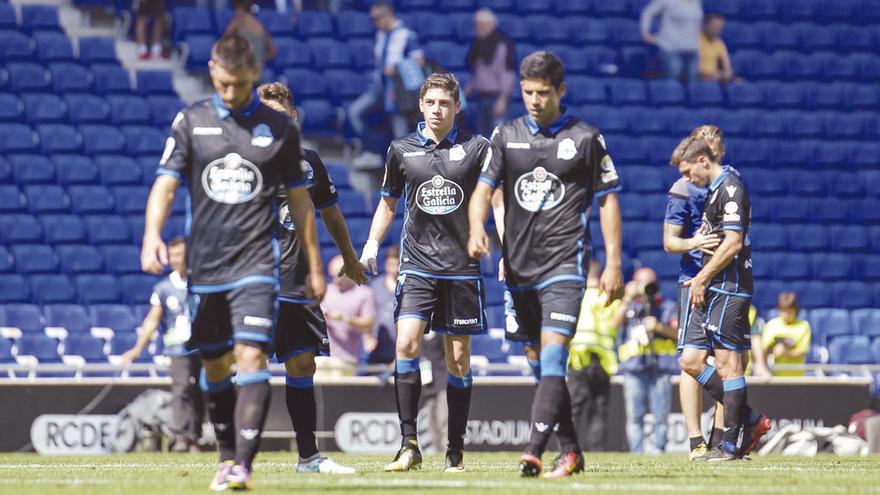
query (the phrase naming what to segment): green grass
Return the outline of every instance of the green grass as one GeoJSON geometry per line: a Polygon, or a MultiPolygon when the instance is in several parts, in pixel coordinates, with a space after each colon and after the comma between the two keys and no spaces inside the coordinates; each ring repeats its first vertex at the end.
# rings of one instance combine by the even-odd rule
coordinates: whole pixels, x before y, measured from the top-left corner
{"type": "MultiPolygon", "coordinates": [[[[356,467],[360,474],[351,476],[295,475],[295,455],[280,453],[260,454],[255,477],[256,492],[262,494],[404,494],[507,495],[521,493],[564,493],[569,495],[603,493],[628,494],[638,493],[773,494],[834,494],[880,493],[880,456],[861,458],[843,458],[831,456],[812,458],[773,457],[721,464],[690,463],[681,455],[637,456],[622,454],[592,454],[587,457],[586,473],[561,481],[518,478],[515,471],[517,453],[466,454],[467,473],[452,475],[442,474],[442,456],[427,456],[421,471],[397,474],[379,472],[389,456],[350,456],[337,453],[331,456],[336,460],[356,467]]],[[[93,494],[172,495],[188,493],[209,493],[207,486],[215,468],[215,454],[180,455],[158,454],[136,454],[102,457],[43,457],[33,454],[0,455],[0,494],[93,494]]]]}

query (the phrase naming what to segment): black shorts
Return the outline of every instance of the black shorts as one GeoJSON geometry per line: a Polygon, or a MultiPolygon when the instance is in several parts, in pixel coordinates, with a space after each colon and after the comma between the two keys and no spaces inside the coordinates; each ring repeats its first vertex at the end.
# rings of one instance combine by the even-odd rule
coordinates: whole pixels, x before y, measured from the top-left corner
{"type": "Polygon", "coordinates": [[[436,332],[454,335],[475,335],[486,334],[488,330],[487,320],[485,312],[485,289],[481,279],[457,279],[431,278],[408,273],[399,275],[395,292],[396,300],[394,315],[396,321],[402,318],[418,318],[429,322],[425,332],[432,330],[436,332]]]}
{"type": "Polygon", "coordinates": [[[297,355],[310,352],[316,355],[329,356],[330,347],[326,323],[322,310],[317,303],[307,304],[289,302],[281,300],[279,304],[274,346],[274,355],[279,364],[297,355]]]}
{"type": "Polygon", "coordinates": [[[690,318],[687,333],[696,333],[698,329],[702,330],[713,349],[720,349],[741,352],[751,349],[750,336],[749,313],[751,298],[729,295],[707,290],[705,307],[694,310],[690,318]]]}
{"type": "Polygon", "coordinates": [[[679,353],[685,349],[691,348],[712,351],[713,346],[702,324],[704,316],[704,312],[700,311],[695,311],[691,308],[690,287],[679,286],[679,322],[677,346],[679,353]],[[700,319],[699,323],[691,325],[690,322],[695,319],[700,319]]]}
{"type": "Polygon", "coordinates": [[[140,16],[144,16],[155,17],[163,15],[166,13],[165,0],[135,0],[132,5],[135,15],[140,16]]]}
{"type": "Polygon", "coordinates": [[[238,342],[258,347],[267,352],[271,349],[273,340],[275,321],[277,290],[274,284],[256,283],[221,292],[201,293],[189,293],[189,309],[192,320],[192,333],[187,349],[199,349],[204,359],[214,359],[223,355],[231,349],[234,343],[238,342]]]}
{"type": "Polygon", "coordinates": [[[540,343],[540,332],[548,331],[572,337],[575,332],[584,290],[584,282],[573,280],[564,280],[537,288],[508,288],[505,292],[505,334],[507,339],[534,345],[540,343]]]}

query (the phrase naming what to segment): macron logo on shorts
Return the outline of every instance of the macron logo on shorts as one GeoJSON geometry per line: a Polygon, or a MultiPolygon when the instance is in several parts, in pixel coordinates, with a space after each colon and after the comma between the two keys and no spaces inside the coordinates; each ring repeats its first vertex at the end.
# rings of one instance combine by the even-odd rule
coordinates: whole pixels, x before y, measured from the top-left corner
{"type": "Polygon", "coordinates": [[[267,328],[271,328],[273,323],[271,319],[261,317],[251,316],[244,316],[243,321],[244,325],[250,326],[267,328]]]}
{"type": "Polygon", "coordinates": [[[571,323],[577,323],[577,317],[571,315],[560,313],[554,312],[550,312],[550,319],[552,320],[561,321],[571,323]]]}
{"type": "Polygon", "coordinates": [[[453,324],[456,325],[474,325],[479,323],[479,319],[477,318],[463,319],[458,318],[454,318],[453,320],[453,324]]]}

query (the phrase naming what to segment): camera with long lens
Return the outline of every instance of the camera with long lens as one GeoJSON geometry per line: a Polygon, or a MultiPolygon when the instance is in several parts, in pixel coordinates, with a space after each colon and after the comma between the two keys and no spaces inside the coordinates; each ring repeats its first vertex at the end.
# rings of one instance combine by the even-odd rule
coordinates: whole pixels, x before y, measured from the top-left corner
{"type": "Polygon", "coordinates": [[[647,298],[653,300],[660,290],[659,284],[656,282],[650,282],[642,287],[642,294],[647,298]]]}

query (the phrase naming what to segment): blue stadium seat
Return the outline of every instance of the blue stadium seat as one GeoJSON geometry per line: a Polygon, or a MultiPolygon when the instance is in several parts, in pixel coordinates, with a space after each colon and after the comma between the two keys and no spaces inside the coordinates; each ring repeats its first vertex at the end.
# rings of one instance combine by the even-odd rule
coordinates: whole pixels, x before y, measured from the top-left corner
{"type": "Polygon", "coordinates": [[[60,186],[52,185],[34,185],[23,188],[28,202],[29,211],[36,214],[52,214],[65,213],[69,212],[71,203],[68,197],[60,186]]]}
{"type": "Polygon", "coordinates": [[[138,96],[124,95],[117,95],[113,96],[108,96],[106,100],[110,106],[112,123],[117,125],[138,124],[145,124],[151,122],[151,109],[149,104],[146,99],[138,96]]]}
{"type": "Polygon", "coordinates": [[[850,80],[857,80],[860,74],[860,68],[857,60],[850,57],[846,57],[838,55],[825,58],[825,70],[826,78],[831,81],[850,80]]]}
{"type": "Polygon", "coordinates": [[[344,213],[347,216],[360,217],[365,216],[368,212],[363,197],[360,192],[352,191],[340,190],[338,203],[339,207],[344,213]]]}
{"type": "Polygon", "coordinates": [[[9,2],[0,2],[0,29],[5,30],[18,30],[18,22],[15,8],[9,2]]]}
{"type": "Polygon", "coordinates": [[[835,282],[832,287],[835,306],[847,309],[852,309],[868,307],[872,306],[872,286],[863,282],[857,282],[851,281],[849,282],[835,282]]]}
{"type": "Polygon", "coordinates": [[[724,104],[724,98],[721,87],[718,83],[701,81],[690,84],[689,90],[689,100],[691,105],[703,107],[706,106],[719,106],[724,104]]]}
{"type": "Polygon", "coordinates": [[[90,328],[90,319],[85,307],[77,304],[47,304],[43,309],[45,324],[48,327],[62,327],[70,333],[86,333],[90,328]]]}
{"type": "Polygon", "coordinates": [[[836,34],[830,27],[807,23],[798,23],[791,26],[797,33],[800,38],[800,48],[808,53],[812,53],[821,50],[827,50],[834,49],[837,43],[836,34]]]}
{"type": "Polygon", "coordinates": [[[127,305],[119,304],[98,304],[90,306],[91,326],[96,327],[104,327],[113,329],[117,334],[121,333],[132,332],[140,325],[141,321],[132,313],[132,309],[127,305]]]}
{"type": "Polygon", "coordinates": [[[20,244],[9,247],[14,258],[17,271],[24,275],[28,275],[44,273],[56,273],[58,269],[58,260],[51,247],[44,245],[34,245],[20,244]]]}
{"type": "Polygon", "coordinates": [[[841,84],[808,84],[804,86],[806,88],[808,97],[807,99],[811,108],[816,109],[831,109],[838,110],[842,105],[845,86],[841,84]]]}
{"type": "Polygon", "coordinates": [[[109,213],[113,211],[114,200],[105,186],[79,185],[68,187],[68,194],[71,201],[73,212],[81,214],[94,214],[109,213]]]}
{"type": "Polygon", "coordinates": [[[750,0],[744,8],[742,8],[741,13],[746,19],[753,20],[773,20],[777,19],[778,13],[782,8],[781,4],[773,1],[759,0],[750,0]]]}
{"type": "Polygon", "coordinates": [[[50,5],[23,5],[21,8],[21,26],[24,31],[32,33],[36,31],[61,31],[61,27],[58,16],[58,7],[50,5]]]}
{"type": "Polygon", "coordinates": [[[36,42],[38,58],[40,62],[44,63],[73,61],[75,59],[73,49],[68,37],[64,34],[59,32],[45,31],[33,33],[34,42],[36,42]]]}
{"type": "Polygon", "coordinates": [[[354,10],[343,10],[336,13],[337,30],[338,34],[342,39],[363,38],[372,38],[374,34],[374,28],[371,20],[368,14],[354,10]]]}
{"type": "Polygon", "coordinates": [[[103,257],[96,247],[85,245],[63,245],[56,248],[62,271],[69,275],[76,275],[86,273],[99,273],[103,271],[104,265],[103,257]]]}
{"type": "Polygon", "coordinates": [[[807,112],[793,111],[786,113],[788,134],[790,137],[799,138],[814,138],[824,136],[826,123],[827,118],[825,114],[820,112],[807,112]]]}
{"type": "Polygon", "coordinates": [[[122,217],[111,215],[84,216],[84,221],[89,239],[94,245],[117,244],[127,244],[132,240],[127,221],[122,217]]]}
{"type": "Polygon", "coordinates": [[[167,70],[138,70],[135,75],[136,86],[138,94],[143,96],[158,95],[176,95],[172,78],[172,73],[167,70]]]}
{"type": "Polygon", "coordinates": [[[121,286],[124,301],[130,304],[144,304],[148,303],[154,286],[160,279],[154,276],[139,274],[125,275],[120,277],[120,288],[121,286]]]}
{"type": "Polygon", "coordinates": [[[15,358],[12,352],[12,344],[10,340],[5,338],[0,338],[0,364],[15,364],[16,362],[15,358]]]}
{"type": "Polygon", "coordinates": [[[800,0],[797,2],[788,2],[783,9],[780,9],[779,13],[782,19],[787,22],[795,22],[815,19],[818,11],[821,0],[800,0]]]}
{"type": "Polygon", "coordinates": [[[852,262],[849,256],[843,254],[833,253],[826,254],[812,254],[812,260],[813,272],[814,276],[820,280],[832,281],[835,280],[848,280],[853,276],[852,262]]]}
{"type": "Polygon", "coordinates": [[[228,9],[213,9],[213,18],[215,30],[215,34],[219,37],[225,32],[234,15],[233,11],[228,9]]]}
{"type": "Polygon", "coordinates": [[[648,267],[653,269],[661,279],[678,278],[680,268],[678,263],[679,257],[674,255],[669,254],[663,251],[643,251],[638,254],[643,267],[648,267]]]}
{"type": "Polygon", "coordinates": [[[349,52],[353,59],[353,69],[363,71],[369,71],[373,69],[375,65],[374,60],[374,43],[372,40],[364,39],[353,39],[348,41],[349,52]]]}
{"type": "Polygon", "coordinates": [[[43,242],[43,233],[42,228],[36,218],[30,215],[10,214],[5,214],[0,217],[0,238],[6,244],[31,243],[39,243],[43,242]]]}
{"type": "Polygon", "coordinates": [[[118,65],[106,64],[100,65],[92,65],[91,68],[95,83],[95,88],[99,94],[127,94],[131,92],[131,83],[129,75],[127,71],[118,65]]]}
{"type": "Polygon", "coordinates": [[[495,278],[484,279],[486,298],[486,302],[487,306],[497,306],[503,304],[503,299],[504,285],[495,278]]]}
{"type": "MultiPolygon", "coordinates": [[[[301,11],[296,22],[296,26],[299,36],[304,39],[319,37],[329,37],[333,36],[333,25],[331,16],[326,11],[309,10],[301,11]]],[[[287,18],[288,28],[288,35],[292,29],[291,20],[287,18]]],[[[280,29],[284,25],[279,25],[280,29]]],[[[277,23],[282,24],[281,20],[277,23]]]]}
{"type": "Polygon", "coordinates": [[[61,358],[58,352],[58,342],[56,339],[36,333],[23,336],[23,337],[17,341],[18,356],[35,356],[40,364],[58,364],[62,362],[61,358]]]}
{"type": "MultiPolygon", "coordinates": [[[[664,135],[668,133],[668,123],[662,115],[655,115],[655,109],[650,107],[627,107],[620,110],[626,117],[630,131],[639,136],[654,135],[664,135]],[[650,118],[645,117],[650,114],[650,118]]],[[[653,156],[658,150],[657,146],[663,153],[660,164],[667,165],[669,156],[666,156],[667,149],[659,142],[648,137],[645,137],[640,140],[648,151],[649,160],[654,164],[653,156]]]]}
{"type": "Polygon", "coordinates": [[[764,310],[775,307],[777,303],[779,293],[789,289],[789,285],[781,281],[771,280],[765,280],[760,283],[755,285],[755,289],[753,298],[753,302],[759,309],[764,310]]]}
{"type": "Polygon", "coordinates": [[[80,216],[76,215],[41,215],[40,219],[45,235],[46,241],[50,244],[73,244],[86,243],[87,239],[85,227],[80,216]]]}
{"type": "Polygon", "coordinates": [[[846,87],[844,94],[844,100],[845,108],[852,110],[876,110],[880,103],[880,92],[873,85],[863,84],[853,84],[846,87]]]}
{"type": "Polygon", "coordinates": [[[10,84],[12,89],[17,92],[28,92],[51,91],[52,87],[51,82],[51,75],[43,66],[38,64],[21,62],[22,63],[11,63],[6,66],[10,77],[10,84]]]}
{"type": "Polygon", "coordinates": [[[615,79],[608,82],[608,88],[610,92],[612,102],[618,105],[641,104],[646,103],[648,99],[646,87],[644,81],[639,79],[615,79]]]}
{"type": "Polygon", "coordinates": [[[859,53],[851,56],[856,62],[859,68],[860,78],[863,82],[869,82],[880,77],[880,57],[874,55],[869,53],[859,53]]]}
{"type": "Polygon", "coordinates": [[[86,93],[92,91],[95,83],[94,74],[86,67],[75,63],[58,62],[49,64],[48,68],[52,82],[52,87],[55,92],[60,93],[86,93]]]}
{"type": "Polygon", "coordinates": [[[98,182],[98,170],[92,160],[87,157],[79,155],[60,154],[50,156],[54,165],[58,182],[63,185],[84,184],[93,184],[98,182]]]}
{"type": "Polygon", "coordinates": [[[809,278],[811,274],[810,265],[810,259],[807,255],[798,253],[787,253],[775,256],[773,272],[774,278],[784,280],[805,280],[809,278]]]}
{"type": "Polygon", "coordinates": [[[330,177],[337,189],[350,189],[351,185],[349,175],[349,171],[347,166],[343,164],[328,163],[325,166],[328,172],[329,177],[330,177]]]}
{"type": "Polygon", "coordinates": [[[12,174],[15,182],[22,186],[32,184],[42,184],[54,182],[55,176],[55,167],[47,158],[41,155],[31,154],[16,154],[7,156],[7,160],[12,170],[12,174]]]}
{"type": "Polygon", "coordinates": [[[811,199],[812,209],[812,216],[809,221],[817,221],[823,223],[841,223],[849,221],[850,214],[847,208],[840,208],[840,201],[833,199],[820,199],[811,199]]]}
{"type": "Polygon", "coordinates": [[[652,80],[648,82],[648,86],[650,95],[650,102],[654,105],[662,105],[679,106],[685,104],[685,89],[679,81],[672,79],[662,79],[660,80],[652,80]]]}
{"type": "MultiPolygon", "coordinates": [[[[122,154],[125,150],[126,141],[125,137],[119,129],[115,127],[106,125],[83,125],[79,127],[80,134],[82,135],[85,151],[89,154],[95,155],[100,154],[122,154]]],[[[164,145],[164,136],[162,142],[164,145]]]]}
{"type": "Polygon", "coordinates": [[[65,121],[67,117],[67,109],[63,100],[56,95],[48,94],[33,93],[22,95],[22,101],[24,104],[26,121],[33,123],[47,123],[65,121]]]}
{"type": "Polygon", "coordinates": [[[855,333],[859,335],[863,335],[871,338],[880,337],[880,309],[867,308],[854,310],[850,312],[852,327],[855,333]]]}
{"type": "MultiPolygon", "coordinates": [[[[628,172],[634,177],[639,177],[639,180],[635,180],[627,183],[626,186],[627,191],[644,194],[649,193],[665,192],[666,189],[661,168],[646,166],[633,166],[627,168],[628,172]]],[[[617,153],[613,157],[617,158],[617,153]]]]}
{"type": "Polygon", "coordinates": [[[173,26],[172,37],[175,42],[179,42],[189,35],[197,34],[204,35],[214,35],[213,19],[211,13],[207,8],[203,8],[191,6],[178,6],[172,10],[173,22],[173,26]]]}
{"type": "Polygon", "coordinates": [[[308,100],[300,102],[303,116],[303,132],[310,135],[332,136],[337,134],[336,109],[328,102],[324,100],[308,100]]]}
{"type": "MultiPolygon", "coordinates": [[[[729,50],[737,50],[757,48],[762,44],[761,33],[756,27],[749,23],[730,21],[725,26],[723,36],[725,41],[728,45],[729,50]]],[[[735,69],[738,69],[735,64],[735,69]]]]}
{"type": "Polygon", "coordinates": [[[865,199],[863,200],[859,200],[851,201],[852,218],[854,223],[871,224],[880,224],[880,200],[872,199],[865,199]]]}
{"type": "Polygon", "coordinates": [[[788,172],[789,193],[801,196],[827,196],[826,184],[827,178],[824,173],[815,171],[808,171],[792,170],[788,172]]]}
{"type": "Polygon", "coordinates": [[[839,252],[856,253],[869,251],[870,243],[867,230],[863,226],[855,225],[848,226],[832,225],[830,228],[831,246],[834,251],[839,252]]]}
{"type": "MultiPolygon", "coordinates": [[[[133,347],[137,341],[138,337],[134,332],[126,333],[116,333],[110,340],[110,346],[109,355],[114,356],[122,355],[133,347]]],[[[146,348],[134,362],[137,363],[149,363],[153,362],[149,352],[146,348]]]]}
{"type": "Polygon", "coordinates": [[[854,333],[850,323],[849,313],[846,309],[826,308],[813,309],[809,313],[809,318],[813,335],[813,339],[820,344],[825,345],[834,338],[851,335],[854,333]]]}
{"type": "Polygon", "coordinates": [[[752,83],[743,82],[739,83],[734,83],[727,86],[727,91],[729,104],[734,108],[753,107],[760,107],[764,105],[764,94],[762,86],[752,83]]]}
{"type": "Polygon", "coordinates": [[[327,81],[317,72],[305,69],[286,69],[283,74],[283,79],[285,79],[288,85],[296,91],[297,100],[320,98],[324,97],[328,95],[327,81]]]}
{"type": "Polygon", "coordinates": [[[105,155],[96,157],[94,161],[100,172],[100,176],[102,184],[108,186],[142,184],[142,170],[139,164],[134,160],[126,156],[105,155]]]}
{"type": "MultiPolygon", "coordinates": [[[[314,39],[307,42],[312,59],[312,64],[314,68],[320,71],[331,69],[339,69],[351,67],[351,57],[348,51],[348,46],[343,42],[331,39],[314,39]]],[[[434,44],[430,46],[433,48],[434,44]]]]}
{"type": "MultiPolygon", "coordinates": [[[[107,357],[104,351],[105,343],[103,339],[97,338],[90,335],[77,335],[67,338],[64,346],[65,350],[65,355],[73,355],[82,357],[86,363],[93,364],[103,364],[107,363],[107,357]]],[[[106,376],[112,372],[92,372],[83,372],[83,376],[87,377],[106,376]]]]}
{"type": "Polygon", "coordinates": [[[528,24],[524,19],[514,15],[506,14],[498,14],[498,29],[517,42],[532,43],[530,30],[528,24]]]}
{"type": "Polygon", "coordinates": [[[75,127],[63,124],[41,124],[36,126],[36,130],[41,144],[42,151],[47,154],[66,153],[76,152],[82,149],[83,141],[83,136],[79,133],[75,127]]]}
{"type": "Polygon", "coordinates": [[[142,186],[122,186],[113,188],[113,194],[116,199],[117,211],[121,214],[133,214],[142,213],[145,207],[147,198],[149,194],[149,189],[142,186]]]}
{"type": "Polygon", "coordinates": [[[772,277],[772,270],[774,265],[775,253],[763,252],[764,251],[752,250],[752,257],[753,261],[752,270],[753,277],[757,280],[763,281],[772,277]]]}
{"type": "Polygon", "coordinates": [[[425,14],[420,12],[411,14],[412,23],[410,25],[418,35],[422,42],[433,42],[437,40],[453,40],[457,38],[455,29],[452,17],[442,16],[438,16],[433,12],[425,14]]]}
{"type": "Polygon", "coordinates": [[[368,79],[363,73],[347,70],[328,70],[324,74],[328,81],[332,98],[337,104],[341,104],[352,101],[356,98],[363,92],[363,88],[369,84],[368,79]]]}
{"type": "Polygon", "coordinates": [[[98,96],[82,94],[69,94],[64,97],[68,111],[70,121],[74,124],[100,124],[107,123],[110,119],[110,107],[104,99],[98,96]]]}
{"type": "Polygon", "coordinates": [[[573,104],[605,104],[608,100],[605,83],[600,79],[581,76],[570,76],[566,82],[570,91],[567,96],[573,104]]]}
{"type": "Polygon", "coordinates": [[[299,67],[308,68],[311,63],[311,53],[309,47],[305,42],[289,38],[280,38],[274,41],[278,50],[278,54],[272,62],[275,67],[282,69],[288,67],[299,67]]]}
{"type": "Polygon", "coordinates": [[[188,50],[189,54],[186,60],[185,67],[190,70],[204,73],[208,71],[208,61],[210,60],[212,47],[216,39],[214,36],[202,35],[190,35],[185,38],[184,43],[188,50]]]}
{"type": "MultiPolygon", "coordinates": [[[[642,165],[650,162],[650,143],[637,139],[627,138],[623,136],[619,136],[612,142],[615,144],[609,144],[609,149],[616,162],[626,165],[642,165]]],[[[659,190],[663,189],[663,182],[651,185],[639,183],[639,187],[654,187],[659,190]]],[[[621,115],[624,119],[621,130],[627,130],[629,125],[625,116],[621,115]]],[[[662,172],[655,170],[657,177],[662,177],[662,172]]],[[[611,130],[608,126],[604,128],[611,130]]],[[[610,121],[606,120],[605,125],[610,121]]]]}
{"type": "MultiPolygon", "coordinates": [[[[13,182],[12,172],[11,167],[6,159],[0,156],[0,184],[6,183],[7,184],[13,182]]],[[[0,211],[2,211],[2,206],[0,206],[0,211]]]]}
{"type": "Polygon", "coordinates": [[[120,246],[101,246],[101,252],[105,261],[105,265],[108,272],[117,275],[132,273],[141,273],[140,260],[140,248],[137,246],[130,246],[122,245],[120,246]]]}
{"type": "Polygon", "coordinates": [[[814,155],[814,163],[819,166],[824,167],[846,167],[848,160],[849,148],[847,143],[826,141],[821,143],[816,147],[814,155]]]}
{"type": "Polygon", "coordinates": [[[765,112],[758,113],[752,123],[752,134],[756,137],[779,137],[784,135],[786,130],[786,121],[780,112],[765,112]]]}
{"type": "Polygon", "coordinates": [[[79,57],[82,62],[89,64],[119,64],[115,48],[115,39],[108,37],[85,37],[79,39],[79,57]]]}
{"type": "MultiPolygon", "coordinates": [[[[579,45],[588,45],[598,46],[610,44],[611,34],[609,28],[605,23],[598,19],[577,16],[569,18],[570,25],[569,30],[573,41],[579,45]]],[[[564,4],[569,2],[560,2],[564,4]]]]}
{"type": "Polygon", "coordinates": [[[820,224],[798,224],[787,226],[789,244],[794,249],[807,252],[827,250],[828,245],[828,233],[826,227],[820,224]]]}
{"type": "Polygon", "coordinates": [[[471,338],[471,351],[473,355],[485,356],[491,363],[505,363],[507,358],[507,353],[502,350],[502,346],[503,340],[493,338],[487,335],[481,335],[471,338]]]}
{"type": "Polygon", "coordinates": [[[165,143],[167,138],[167,133],[152,126],[126,126],[121,128],[126,140],[128,153],[133,156],[154,156],[159,155],[163,152],[165,143]]]}
{"type": "Polygon", "coordinates": [[[5,246],[0,245],[0,273],[10,273],[14,271],[15,266],[15,262],[13,256],[5,246]]]}
{"type": "Polygon", "coordinates": [[[10,31],[0,31],[0,60],[8,61],[18,61],[33,60],[36,53],[36,43],[31,37],[23,33],[14,30],[10,31]]]}
{"type": "Polygon", "coordinates": [[[142,170],[142,175],[145,185],[152,185],[155,179],[159,161],[160,161],[160,157],[144,156],[146,157],[138,157],[137,160],[142,170]]]}
{"type": "Polygon", "coordinates": [[[859,139],[865,132],[867,123],[864,115],[859,114],[839,113],[835,112],[828,115],[827,131],[827,135],[834,139],[859,139]]]}
{"type": "Polygon", "coordinates": [[[80,301],[86,304],[117,303],[120,299],[120,290],[116,278],[111,275],[103,274],[83,274],[74,277],[74,283],[77,289],[78,297],[80,301]]]}
{"type": "Polygon", "coordinates": [[[873,360],[871,353],[871,342],[868,337],[860,336],[853,336],[849,337],[839,337],[840,343],[833,341],[829,344],[829,355],[833,356],[836,354],[842,360],[842,364],[856,365],[863,364],[876,364],[873,360]],[[844,350],[841,351],[835,350],[838,345],[844,346],[844,350]]]}
{"type": "MultiPolygon", "coordinates": [[[[799,37],[797,31],[783,24],[772,22],[761,22],[754,26],[761,32],[764,41],[763,48],[767,50],[781,50],[796,49],[799,45],[799,37]]],[[[766,4],[771,2],[762,2],[766,4]]]]}
{"type": "Polygon", "coordinates": [[[859,198],[864,197],[866,192],[864,183],[860,181],[857,173],[853,172],[835,172],[829,178],[829,192],[833,195],[842,198],[859,198]]]}
{"type": "Polygon", "coordinates": [[[807,86],[797,83],[769,82],[763,84],[767,105],[773,108],[791,108],[798,109],[802,108],[807,97],[806,92],[807,86]]]}
{"type": "Polygon", "coordinates": [[[798,81],[814,79],[818,79],[823,73],[823,61],[822,57],[815,54],[811,54],[794,57],[788,60],[788,65],[784,67],[788,79],[798,81]]]}
{"type": "Polygon", "coordinates": [[[66,275],[35,275],[30,277],[31,294],[33,295],[34,300],[42,304],[61,303],[70,303],[75,302],[76,295],[76,291],[69,279],[66,275]]]}
{"type": "Polygon", "coordinates": [[[662,224],[658,222],[641,222],[632,224],[624,229],[624,235],[629,239],[628,248],[639,251],[646,250],[654,250],[662,248],[662,224]]]}
{"type": "Polygon", "coordinates": [[[532,41],[538,44],[565,43],[570,41],[569,24],[547,15],[536,15],[530,14],[526,16],[527,23],[531,32],[532,41]],[[548,29],[548,26],[554,26],[553,29],[548,29]]]}
{"type": "MultiPolygon", "coordinates": [[[[3,303],[6,310],[6,317],[8,323],[10,303],[22,303],[31,301],[29,287],[25,278],[17,274],[2,274],[0,277],[0,303],[3,303]]],[[[14,326],[7,324],[3,326],[14,326]]]]}
{"type": "Polygon", "coordinates": [[[152,122],[153,125],[164,129],[169,128],[175,117],[178,113],[186,107],[185,103],[176,96],[148,96],[147,101],[151,110],[152,122]]]}
{"type": "MultiPolygon", "coordinates": [[[[12,304],[5,304],[0,312],[1,319],[0,326],[16,328],[20,330],[24,333],[31,333],[42,332],[45,326],[44,319],[37,305],[17,303],[13,302],[12,304]]],[[[13,280],[17,276],[7,276],[9,280],[13,280]]],[[[24,287],[27,287],[25,283],[24,287]]]]}
{"type": "Polygon", "coordinates": [[[25,108],[24,104],[17,95],[6,93],[2,93],[0,96],[0,121],[7,121],[14,122],[23,120],[25,108]]]}
{"type": "Polygon", "coordinates": [[[784,226],[779,224],[754,223],[750,227],[749,236],[752,240],[753,249],[776,251],[786,250],[789,244],[788,243],[784,226]]]}

